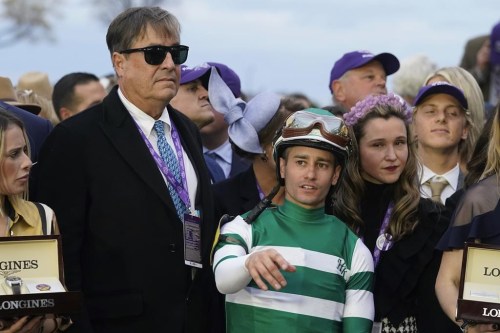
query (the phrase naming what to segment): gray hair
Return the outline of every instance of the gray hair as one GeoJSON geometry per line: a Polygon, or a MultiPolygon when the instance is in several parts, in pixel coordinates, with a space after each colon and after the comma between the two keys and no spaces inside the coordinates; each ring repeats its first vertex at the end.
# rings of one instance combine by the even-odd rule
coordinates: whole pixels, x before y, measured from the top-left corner
{"type": "Polygon", "coordinates": [[[134,7],[126,10],[117,16],[111,23],[108,29],[106,37],[106,42],[111,56],[115,52],[127,49],[138,39],[144,36],[148,27],[152,27],[156,31],[166,37],[172,38],[180,43],[180,24],[175,16],[171,13],[159,7],[134,7]]]}

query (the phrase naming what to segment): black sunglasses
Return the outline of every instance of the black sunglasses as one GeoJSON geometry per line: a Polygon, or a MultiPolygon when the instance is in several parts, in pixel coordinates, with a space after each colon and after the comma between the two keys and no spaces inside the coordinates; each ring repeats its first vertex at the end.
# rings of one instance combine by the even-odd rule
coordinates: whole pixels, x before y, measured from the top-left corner
{"type": "Polygon", "coordinates": [[[143,52],[144,56],[145,62],[151,65],[158,65],[162,64],[166,57],[169,52],[175,65],[179,65],[184,63],[187,59],[189,47],[184,45],[180,45],[166,46],[156,45],[158,46],[151,46],[142,48],[128,49],[117,52],[122,53],[128,54],[136,52],[143,52]]]}

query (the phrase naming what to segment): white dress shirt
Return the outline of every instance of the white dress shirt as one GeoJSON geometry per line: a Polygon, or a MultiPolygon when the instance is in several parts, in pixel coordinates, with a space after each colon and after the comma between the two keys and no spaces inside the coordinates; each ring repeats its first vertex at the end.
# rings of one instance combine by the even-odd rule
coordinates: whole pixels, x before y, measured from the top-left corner
{"type": "MultiPolygon", "coordinates": [[[[157,144],[157,137],[156,132],[153,128],[156,120],[138,108],[129,101],[126,98],[119,88],[118,91],[118,95],[124,105],[136,123],[145,135],[158,155],[160,155],[157,144]]],[[[184,148],[182,148],[185,169],[187,180],[188,191],[191,204],[191,210],[194,211],[195,201],[198,183],[196,173],[192,164],[184,148]]],[[[171,121],[167,108],[166,107],[159,119],[165,123],[165,131],[167,142],[172,148],[174,152],[176,151],[173,142],[171,132],[172,128],[171,121]]],[[[164,174],[160,171],[166,183],[168,182],[164,174]]]]}
{"type": "Polygon", "coordinates": [[[420,178],[421,190],[421,196],[425,198],[432,198],[431,190],[429,185],[424,184],[429,180],[436,176],[444,177],[447,180],[448,184],[443,190],[441,194],[441,201],[446,203],[446,199],[456,192],[458,185],[458,180],[460,172],[459,163],[455,167],[444,174],[440,175],[436,174],[424,165],[422,165],[422,174],[420,178]]]}

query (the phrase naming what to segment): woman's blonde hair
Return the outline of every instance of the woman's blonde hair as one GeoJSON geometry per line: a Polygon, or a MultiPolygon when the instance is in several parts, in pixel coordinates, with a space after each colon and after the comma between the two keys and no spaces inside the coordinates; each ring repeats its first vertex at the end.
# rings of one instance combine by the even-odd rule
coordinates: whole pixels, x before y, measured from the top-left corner
{"type": "Polygon", "coordinates": [[[492,174],[497,174],[500,178],[500,102],[496,107],[495,113],[490,134],[489,147],[488,147],[486,164],[485,169],[482,174],[480,178],[482,179],[492,174]]]}
{"type": "MultiPolygon", "coordinates": [[[[30,151],[28,137],[27,137],[23,122],[8,111],[0,107],[0,180],[0,191],[4,192],[5,186],[5,176],[3,173],[3,166],[5,162],[5,137],[7,129],[12,126],[17,126],[22,130],[23,136],[28,147],[28,156],[30,156],[30,151]]],[[[14,195],[9,195],[8,198],[11,203],[14,204],[19,200],[27,199],[28,184],[26,187],[22,194],[14,195]]],[[[0,195],[3,199],[4,195],[0,193],[0,195]]]]}

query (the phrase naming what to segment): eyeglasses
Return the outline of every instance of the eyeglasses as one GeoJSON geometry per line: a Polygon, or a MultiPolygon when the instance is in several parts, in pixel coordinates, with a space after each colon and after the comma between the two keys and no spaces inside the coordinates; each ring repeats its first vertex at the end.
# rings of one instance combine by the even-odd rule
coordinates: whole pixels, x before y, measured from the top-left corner
{"type": "Polygon", "coordinates": [[[343,124],[342,119],[332,115],[320,115],[309,112],[303,111],[297,111],[290,116],[287,120],[285,126],[289,128],[306,128],[317,123],[322,124],[325,130],[332,133],[332,134],[337,132],[343,124]]]}
{"type": "Polygon", "coordinates": [[[184,63],[187,59],[189,47],[184,45],[178,45],[168,46],[156,45],[142,48],[128,49],[117,52],[122,53],[128,54],[136,52],[143,52],[144,56],[145,62],[150,65],[158,65],[162,64],[166,57],[169,52],[175,65],[179,65],[184,63]]]}
{"type": "Polygon", "coordinates": [[[308,135],[313,136],[320,136],[342,147],[346,147],[349,142],[347,129],[341,119],[335,116],[319,115],[304,111],[297,111],[287,118],[282,133],[283,138],[289,138],[308,135]]]}

